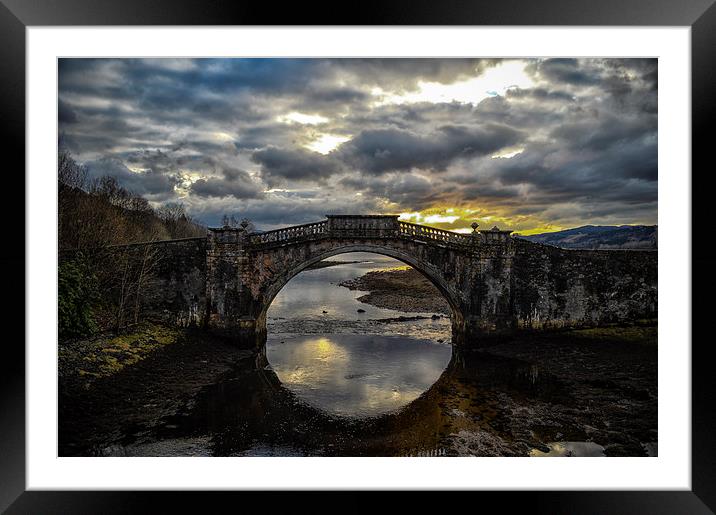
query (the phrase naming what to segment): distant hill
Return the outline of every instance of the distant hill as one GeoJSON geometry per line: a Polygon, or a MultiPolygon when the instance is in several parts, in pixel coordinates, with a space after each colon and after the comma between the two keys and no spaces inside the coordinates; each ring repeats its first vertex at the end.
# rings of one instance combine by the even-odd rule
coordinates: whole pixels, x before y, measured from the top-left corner
{"type": "Polygon", "coordinates": [[[589,225],[555,232],[525,236],[515,235],[533,242],[551,245],[564,248],[579,249],[657,249],[657,226],[628,225],[616,226],[598,226],[589,225]]]}

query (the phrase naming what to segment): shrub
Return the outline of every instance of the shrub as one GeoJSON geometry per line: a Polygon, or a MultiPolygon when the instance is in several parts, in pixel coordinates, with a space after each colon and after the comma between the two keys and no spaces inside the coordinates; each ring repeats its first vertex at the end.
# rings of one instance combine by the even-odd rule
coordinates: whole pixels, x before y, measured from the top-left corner
{"type": "Polygon", "coordinates": [[[89,335],[96,331],[97,327],[92,308],[93,303],[97,298],[97,280],[84,258],[80,256],[72,260],[62,263],[58,269],[58,326],[60,340],[72,337],[80,337],[89,335]]]}

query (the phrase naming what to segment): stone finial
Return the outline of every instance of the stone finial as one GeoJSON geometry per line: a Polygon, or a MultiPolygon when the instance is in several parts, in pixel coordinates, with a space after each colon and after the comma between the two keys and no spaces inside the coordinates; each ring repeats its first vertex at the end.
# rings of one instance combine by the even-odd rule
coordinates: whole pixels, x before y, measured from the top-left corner
{"type": "Polygon", "coordinates": [[[471,225],[473,232],[477,232],[477,228],[479,225],[475,220],[471,225]]]}

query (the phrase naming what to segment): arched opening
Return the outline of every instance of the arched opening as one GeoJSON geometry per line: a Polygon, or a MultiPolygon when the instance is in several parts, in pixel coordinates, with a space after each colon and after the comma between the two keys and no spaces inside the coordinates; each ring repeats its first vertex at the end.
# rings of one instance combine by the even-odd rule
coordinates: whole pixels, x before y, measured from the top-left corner
{"type": "Polygon", "coordinates": [[[276,296],[291,279],[304,270],[309,269],[317,263],[338,255],[352,253],[368,253],[392,258],[414,269],[425,277],[437,290],[449,305],[451,310],[451,318],[462,318],[462,313],[459,304],[458,295],[446,282],[439,271],[430,269],[421,263],[413,256],[405,252],[387,247],[368,245],[347,245],[314,255],[304,260],[299,264],[281,273],[268,288],[264,296],[263,311],[259,314],[259,318],[264,317],[272,304],[276,296]]]}
{"type": "Polygon", "coordinates": [[[314,257],[282,275],[270,291],[271,304],[264,312],[267,325],[266,357],[271,367],[285,387],[292,391],[302,400],[332,415],[351,417],[372,417],[399,410],[416,399],[440,377],[451,359],[451,315],[454,310],[454,299],[448,300],[443,292],[447,285],[439,287],[426,279],[430,273],[423,270],[418,273],[407,261],[390,255],[398,252],[349,248],[330,251],[314,257]],[[431,299],[421,303],[403,302],[416,287],[431,299]],[[369,288],[379,283],[388,288],[378,295],[369,288]],[[398,292],[395,279],[410,278],[398,292]]]}

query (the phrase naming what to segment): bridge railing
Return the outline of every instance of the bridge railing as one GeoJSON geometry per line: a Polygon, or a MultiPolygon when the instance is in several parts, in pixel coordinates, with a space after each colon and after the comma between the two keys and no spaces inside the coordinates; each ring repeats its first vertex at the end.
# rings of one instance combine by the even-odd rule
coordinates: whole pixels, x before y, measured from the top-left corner
{"type": "MultiPolygon", "coordinates": [[[[295,226],[249,235],[250,244],[280,243],[304,239],[329,234],[328,220],[295,226]]],[[[398,236],[460,245],[468,245],[475,242],[472,236],[426,226],[398,221],[398,236]]]]}
{"type": "Polygon", "coordinates": [[[405,236],[413,238],[431,240],[446,243],[451,243],[463,245],[471,244],[472,240],[471,236],[421,225],[400,221],[399,224],[399,232],[401,236],[405,236]]]}
{"type": "Polygon", "coordinates": [[[327,221],[317,222],[284,228],[250,235],[250,242],[256,244],[281,242],[294,240],[323,234],[327,232],[327,221]]]}

